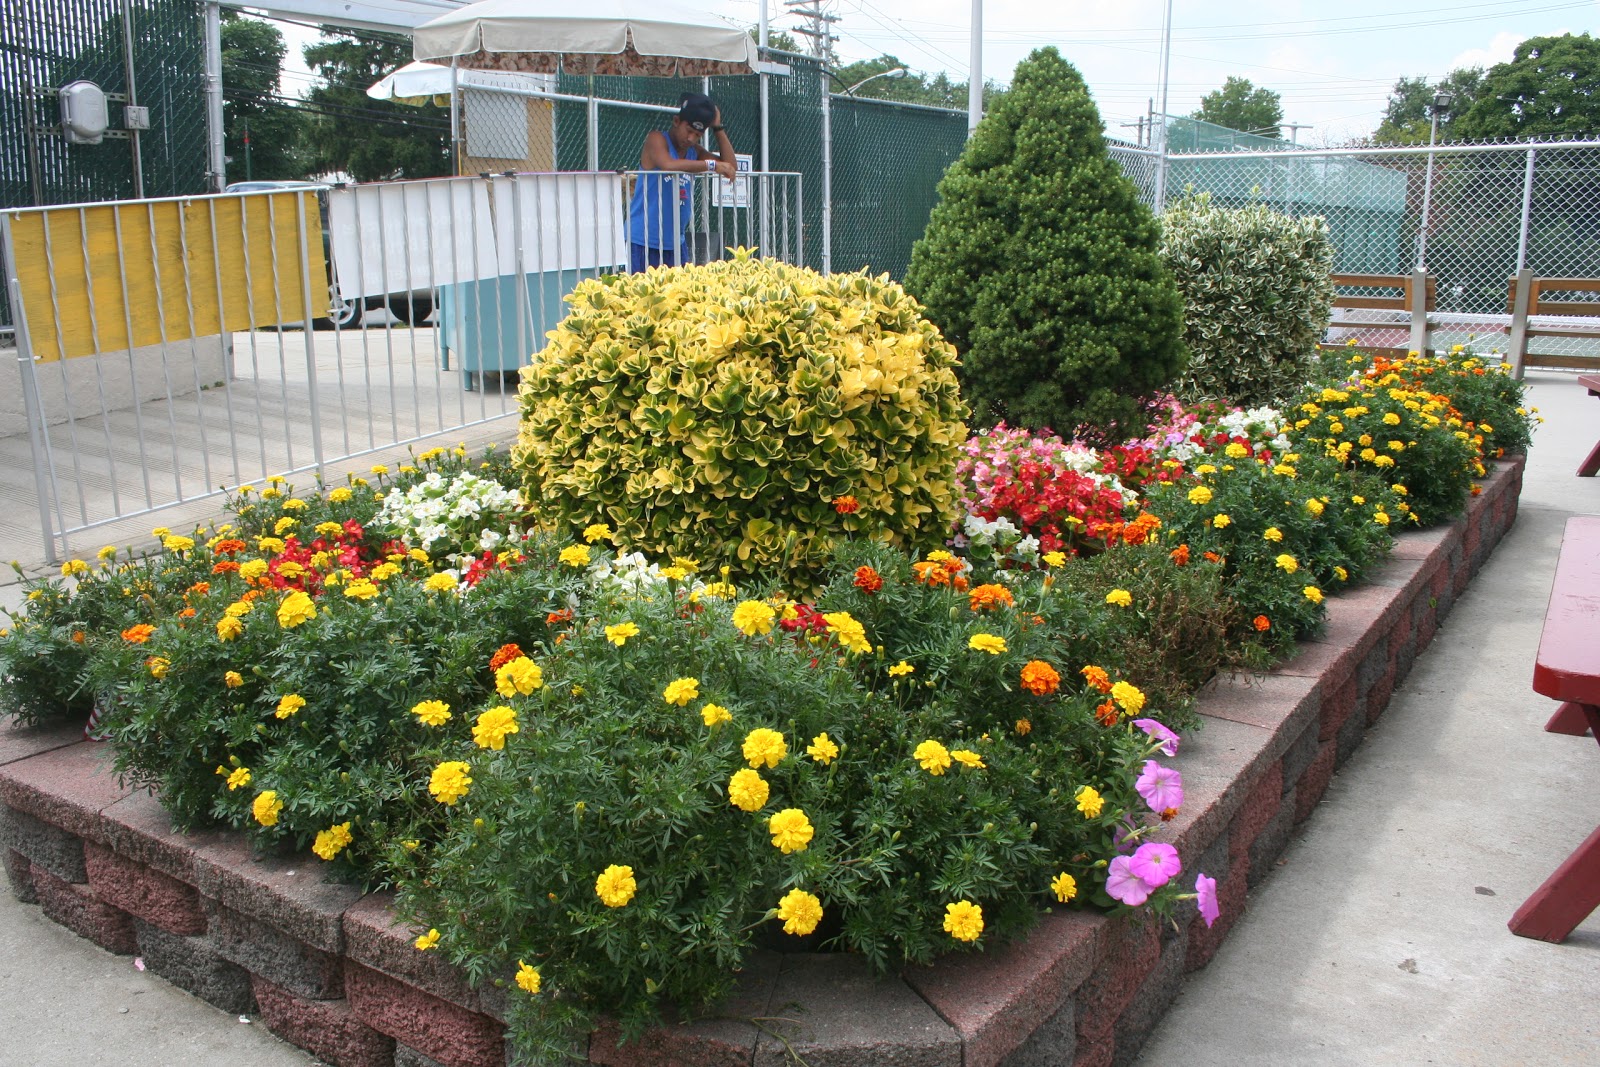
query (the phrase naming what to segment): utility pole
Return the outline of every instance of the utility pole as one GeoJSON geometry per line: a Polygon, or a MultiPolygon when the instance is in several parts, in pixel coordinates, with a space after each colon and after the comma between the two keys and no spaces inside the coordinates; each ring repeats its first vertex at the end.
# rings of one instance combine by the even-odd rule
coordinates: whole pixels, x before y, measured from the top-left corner
{"type": "Polygon", "coordinates": [[[1297,145],[1298,130],[1304,128],[1308,129],[1314,128],[1314,124],[1286,123],[1282,123],[1279,128],[1288,128],[1291,132],[1291,144],[1297,145]]]}
{"type": "Polygon", "coordinates": [[[829,13],[826,9],[831,0],[784,0],[790,13],[806,20],[805,25],[793,27],[794,32],[809,39],[808,48],[810,54],[817,57],[829,68],[837,66],[833,45],[839,40],[837,36],[831,33],[831,25],[840,21],[839,16],[829,13]]]}

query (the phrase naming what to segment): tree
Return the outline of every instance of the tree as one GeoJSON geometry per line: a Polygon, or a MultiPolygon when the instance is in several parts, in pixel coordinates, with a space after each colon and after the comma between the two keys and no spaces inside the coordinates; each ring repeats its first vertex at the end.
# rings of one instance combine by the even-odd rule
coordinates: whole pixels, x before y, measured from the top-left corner
{"type": "Polygon", "coordinates": [[[225,153],[231,160],[228,174],[236,179],[296,179],[304,177],[307,168],[302,145],[304,115],[279,97],[279,88],[286,48],[281,32],[270,23],[223,10],[221,29],[225,153]]]}
{"type": "Polygon", "coordinates": [[[1278,139],[1283,118],[1280,95],[1272,90],[1254,87],[1247,78],[1229,77],[1222,87],[1202,97],[1200,108],[1192,114],[1192,118],[1240,131],[1278,139]]]}
{"type": "Polygon", "coordinates": [[[1561,137],[1588,138],[1600,134],[1600,42],[1586,34],[1528,38],[1518,46],[1511,62],[1496,65],[1483,77],[1481,89],[1471,107],[1451,127],[1458,137],[1475,139],[1561,137]]]}
{"type": "Polygon", "coordinates": [[[1130,181],[1107,153],[1101,119],[1079,73],[1053,47],[1037,50],[1018,66],[1011,88],[986,116],[944,177],[925,234],[914,246],[905,285],[962,355],[961,382],[979,425],[997,421],[1073,434],[1085,426],[1121,439],[1144,430],[1141,399],[1168,385],[1184,368],[1182,301],[1158,253],[1158,224],[1130,181]]]}
{"type": "Polygon", "coordinates": [[[1481,93],[1484,73],[1480,67],[1454,69],[1436,84],[1430,85],[1426,78],[1400,77],[1389,95],[1383,122],[1372,135],[1372,142],[1388,144],[1426,144],[1431,134],[1431,109],[1436,93],[1442,90],[1452,94],[1452,104],[1439,115],[1439,139],[1446,140],[1455,135],[1455,122],[1471,108],[1481,93]]]}
{"type": "Polygon", "coordinates": [[[347,172],[358,181],[441,176],[451,173],[448,111],[430,102],[420,107],[369,98],[365,89],[412,58],[410,40],[396,36],[325,30],[321,40],[302,49],[306,62],[325,82],[306,94],[306,107],[315,113],[315,120],[308,124],[308,139],[316,172],[347,172]]]}

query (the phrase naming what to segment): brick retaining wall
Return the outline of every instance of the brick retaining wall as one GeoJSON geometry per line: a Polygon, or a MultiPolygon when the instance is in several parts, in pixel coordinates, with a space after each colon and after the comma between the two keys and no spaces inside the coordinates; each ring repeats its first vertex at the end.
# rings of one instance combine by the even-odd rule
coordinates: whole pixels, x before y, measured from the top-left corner
{"type": "MultiPolygon", "coordinates": [[[[1108,1067],[1130,1063],[1177,992],[1185,972],[1205,966],[1247,905],[1246,893],[1271,871],[1294,826],[1310,815],[1334,772],[1360,742],[1470,579],[1515,520],[1524,466],[1519,458],[1500,463],[1462,519],[1449,526],[1401,535],[1393,554],[1365,585],[1328,600],[1328,624],[1289,661],[1265,676],[1218,678],[1199,697],[1205,728],[1186,738],[1175,764],[1184,773],[1186,804],[1158,836],[1178,846],[1186,872],[1204,871],[1217,879],[1222,916],[1210,930],[1193,915],[1176,930],[1135,913],[1113,918],[1075,911],[1052,913],[1026,939],[979,954],[956,954],[893,979],[875,978],[860,959],[845,955],[756,953],[719,1019],[652,1031],[639,1042],[621,1045],[615,1028],[602,1027],[582,1047],[590,1062],[618,1067],[778,1067],[794,1052],[814,1067],[896,1064],[906,1067],[1108,1067]]],[[[322,882],[318,860],[255,856],[235,833],[176,834],[153,797],[117,786],[107,746],[81,741],[81,728],[0,729],[0,858],[15,896],[113,953],[141,954],[152,971],[230,1012],[255,1011],[276,1034],[338,1067],[502,1067],[511,1062],[504,1036],[504,990],[471,990],[456,969],[411,945],[416,932],[395,923],[386,896],[322,882]]]]}

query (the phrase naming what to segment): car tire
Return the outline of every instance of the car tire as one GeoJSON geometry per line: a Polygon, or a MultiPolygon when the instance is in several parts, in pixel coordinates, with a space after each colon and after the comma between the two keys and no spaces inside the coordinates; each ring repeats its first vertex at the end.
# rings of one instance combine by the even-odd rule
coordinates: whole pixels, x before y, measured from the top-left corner
{"type": "Polygon", "coordinates": [[[356,329],[362,326],[365,313],[364,302],[357,299],[338,300],[334,299],[332,304],[333,312],[331,316],[314,320],[313,325],[315,329],[322,330],[334,329],[343,330],[356,329]]]}
{"type": "Polygon", "coordinates": [[[423,323],[433,311],[433,301],[431,296],[391,296],[388,301],[388,308],[391,314],[402,323],[409,326],[423,323]]]}

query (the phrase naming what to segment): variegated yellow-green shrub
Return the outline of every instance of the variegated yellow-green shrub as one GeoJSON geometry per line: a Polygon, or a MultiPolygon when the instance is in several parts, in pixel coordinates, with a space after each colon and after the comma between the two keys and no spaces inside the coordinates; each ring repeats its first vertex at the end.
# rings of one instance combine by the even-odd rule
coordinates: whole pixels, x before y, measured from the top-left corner
{"type": "Polygon", "coordinates": [[[897,283],[856,273],[829,276],[740,252],[729,261],[584,281],[568,297],[570,312],[521,375],[521,432],[513,455],[536,513],[570,530],[604,522],[617,546],[655,556],[680,555],[804,591],[836,542],[847,536],[875,538],[910,548],[942,542],[955,514],[951,474],[967,429],[955,374],[956,353],[897,283]]]}

